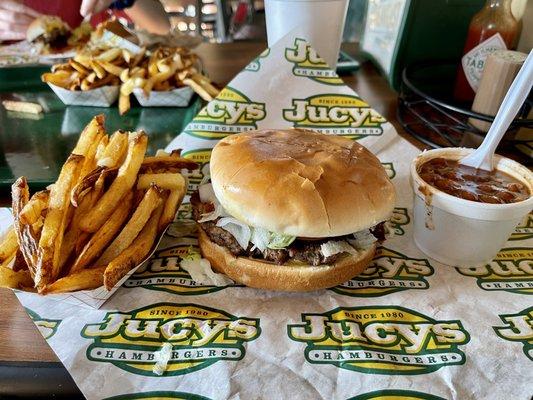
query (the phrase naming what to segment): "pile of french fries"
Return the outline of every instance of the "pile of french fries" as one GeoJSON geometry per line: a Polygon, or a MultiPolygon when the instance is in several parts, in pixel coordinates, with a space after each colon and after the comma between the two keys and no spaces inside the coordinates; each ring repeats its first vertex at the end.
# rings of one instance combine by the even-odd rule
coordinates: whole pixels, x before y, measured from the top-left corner
{"type": "Polygon", "coordinates": [[[12,186],[14,224],[0,243],[0,286],[36,291],[42,294],[67,292],[96,288],[104,285],[109,291],[132,269],[145,259],[174,217],[186,191],[187,181],[179,172],[183,169],[195,170],[197,164],[181,157],[179,152],[167,153],[160,151],[154,156],[146,158],[147,136],[144,132],[118,131],[109,136],[105,131],[103,115],[98,115],[90,122],[81,134],[76,146],[63,166],[56,182],[47,189],[30,195],[26,179],[22,176],[12,186]]]}
{"type": "Polygon", "coordinates": [[[167,91],[186,86],[190,87],[206,101],[211,101],[220,92],[209,79],[198,71],[198,57],[188,49],[181,47],[160,47],[153,51],[142,49],[139,53],[135,54],[125,49],[116,48],[104,49],[85,49],[79,52],[66,63],[53,65],[51,72],[42,75],[42,81],[73,91],[79,90],[85,91],[105,86],[120,86],[119,111],[121,115],[127,112],[131,107],[130,96],[135,88],[142,88],[145,96],[149,97],[151,91],[167,91]]]}

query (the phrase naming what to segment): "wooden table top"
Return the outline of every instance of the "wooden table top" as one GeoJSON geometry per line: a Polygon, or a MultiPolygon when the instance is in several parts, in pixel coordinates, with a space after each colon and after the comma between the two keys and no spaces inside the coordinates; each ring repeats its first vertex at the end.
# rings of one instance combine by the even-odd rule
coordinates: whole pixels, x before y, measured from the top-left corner
{"type": "MultiPolygon", "coordinates": [[[[0,362],[7,361],[27,361],[58,362],[57,358],[26,313],[11,290],[0,288],[0,362]]],[[[347,85],[356,91],[360,96],[394,125],[399,134],[422,149],[422,144],[404,132],[399,124],[396,116],[397,104],[397,93],[391,89],[385,78],[379,74],[375,67],[368,62],[364,62],[360,70],[341,76],[347,85]]],[[[227,83],[246,65],[266,47],[266,43],[258,42],[241,42],[222,44],[202,44],[196,51],[202,57],[205,69],[214,81],[223,85],[227,83]]],[[[357,46],[353,44],[347,44],[342,47],[349,54],[354,55],[357,51],[357,46]]],[[[4,206],[9,204],[9,193],[0,193],[0,205],[4,206]]]]}

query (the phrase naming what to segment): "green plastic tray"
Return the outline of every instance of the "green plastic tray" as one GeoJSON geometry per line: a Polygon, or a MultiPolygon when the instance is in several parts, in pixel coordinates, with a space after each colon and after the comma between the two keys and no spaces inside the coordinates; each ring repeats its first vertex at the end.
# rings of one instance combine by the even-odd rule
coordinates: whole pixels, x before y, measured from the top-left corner
{"type": "Polygon", "coordinates": [[[197,113],[201,106],[201,101],[196,95],[187,108],[143,108],[132,102],[132,108],[125,116],[120,116],[116,104],[109,108],[73,106],[65,106],[48,87],[31,77],[41,72],[32,68],[31,74],[25,68],[15,68],[20,73],[16,74],[10,71],[12,79],[5,81],[6,69],[0,71],[0,100],[10,99],[39,102],[47,111],[39,116],[9,112],[0,105],[0,194],[6,195],[12,182],[20,176],[26,176],[31,190],[40,190],[56,180],[62,165],[75,144],[81,131],[94,115],[105,114],[107,131],[112,132],[118,129],[133,130],[145,130],[149,136],[149,145],[148,154],[153,154],[157,149],[164,148],[185,126],[197,113]]]}

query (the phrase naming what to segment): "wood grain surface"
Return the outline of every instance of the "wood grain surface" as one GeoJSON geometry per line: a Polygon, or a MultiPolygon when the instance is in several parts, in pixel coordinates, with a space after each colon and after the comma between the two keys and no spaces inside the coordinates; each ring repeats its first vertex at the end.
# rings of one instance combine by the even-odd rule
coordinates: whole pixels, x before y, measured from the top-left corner
{"type": "MultiPolygon", "coordinates": [[[[0,288],[0,361],[58,361],[56,357],[27,315],[11,290],[0,288]]],[[[229,82],[240,70],[266,48],[266,43],[256,42],[221,44],[202,44],[196,50],[201,57],[205,69],[213,80],[222,86],[229,82]]],[[[392,90],[383,76],[368,62],[363,62],[361,70],[341,76],[348,86],[354,89],[360,96],[394,125],[399,133],[412,143],[421,148],[420,142],[405,134],[399,125],[396,117],[397,103],[397,93],[392,90]]],[[[357,46],[353,44],[343,45],[343,49],[351,55],[357,54],[357,46]]],[[[0,193],[0,205],[5,206],[10,202],[9,193],[0,193]]]]}

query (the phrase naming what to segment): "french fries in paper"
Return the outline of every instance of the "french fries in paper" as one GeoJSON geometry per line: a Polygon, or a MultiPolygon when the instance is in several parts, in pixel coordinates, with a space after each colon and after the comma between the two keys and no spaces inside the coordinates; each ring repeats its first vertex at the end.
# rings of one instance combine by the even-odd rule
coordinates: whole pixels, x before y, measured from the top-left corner
{"type": "Polygon", "coordinates": [[[79,52],[68,63],[58,64],[52,67],[52,71],[42,75],[42,80],[48,84],[65,104],[109,106],[115,102],[118,96],[119,114],[125,114],[131,107],[130,95],[134,94],[141,106],[167,106],[182,107],[187,106],[194,92],[207,101],[211,100],[220,92],[206,76],[199,73],[197,69],[198,57],[187,49],[179,47],[160,47],[150,53],[144,49],[134,55],[127,50],[116,48],[105,48],[87,49],[79,52]]]}
{"type": "MultiPolygon", "coordinates": [[[[179,172],[184,168],[195,169],[198,165],[181,157],[179,152],[168,153],[160,152],[156,156],[146,157],[147,135],[143,132],[128,133],[120,130],[110,136],[105,132],[103,116],[97,116],[84,129],[75,147],[62,168],[57,181],[46,190],[31,195],[26,181],[22,176],[12,186],[14,224],[0,239],[0,286],[57,295],[68,292],[97,290],[111,295],[105,290],[112,290],[142,262],[148,258],[168,225],[173,220],[186,191],[187,181],[179,172]]],[[[104,58],[111,58],[115,53],[107,53],[104,58]]]]}

